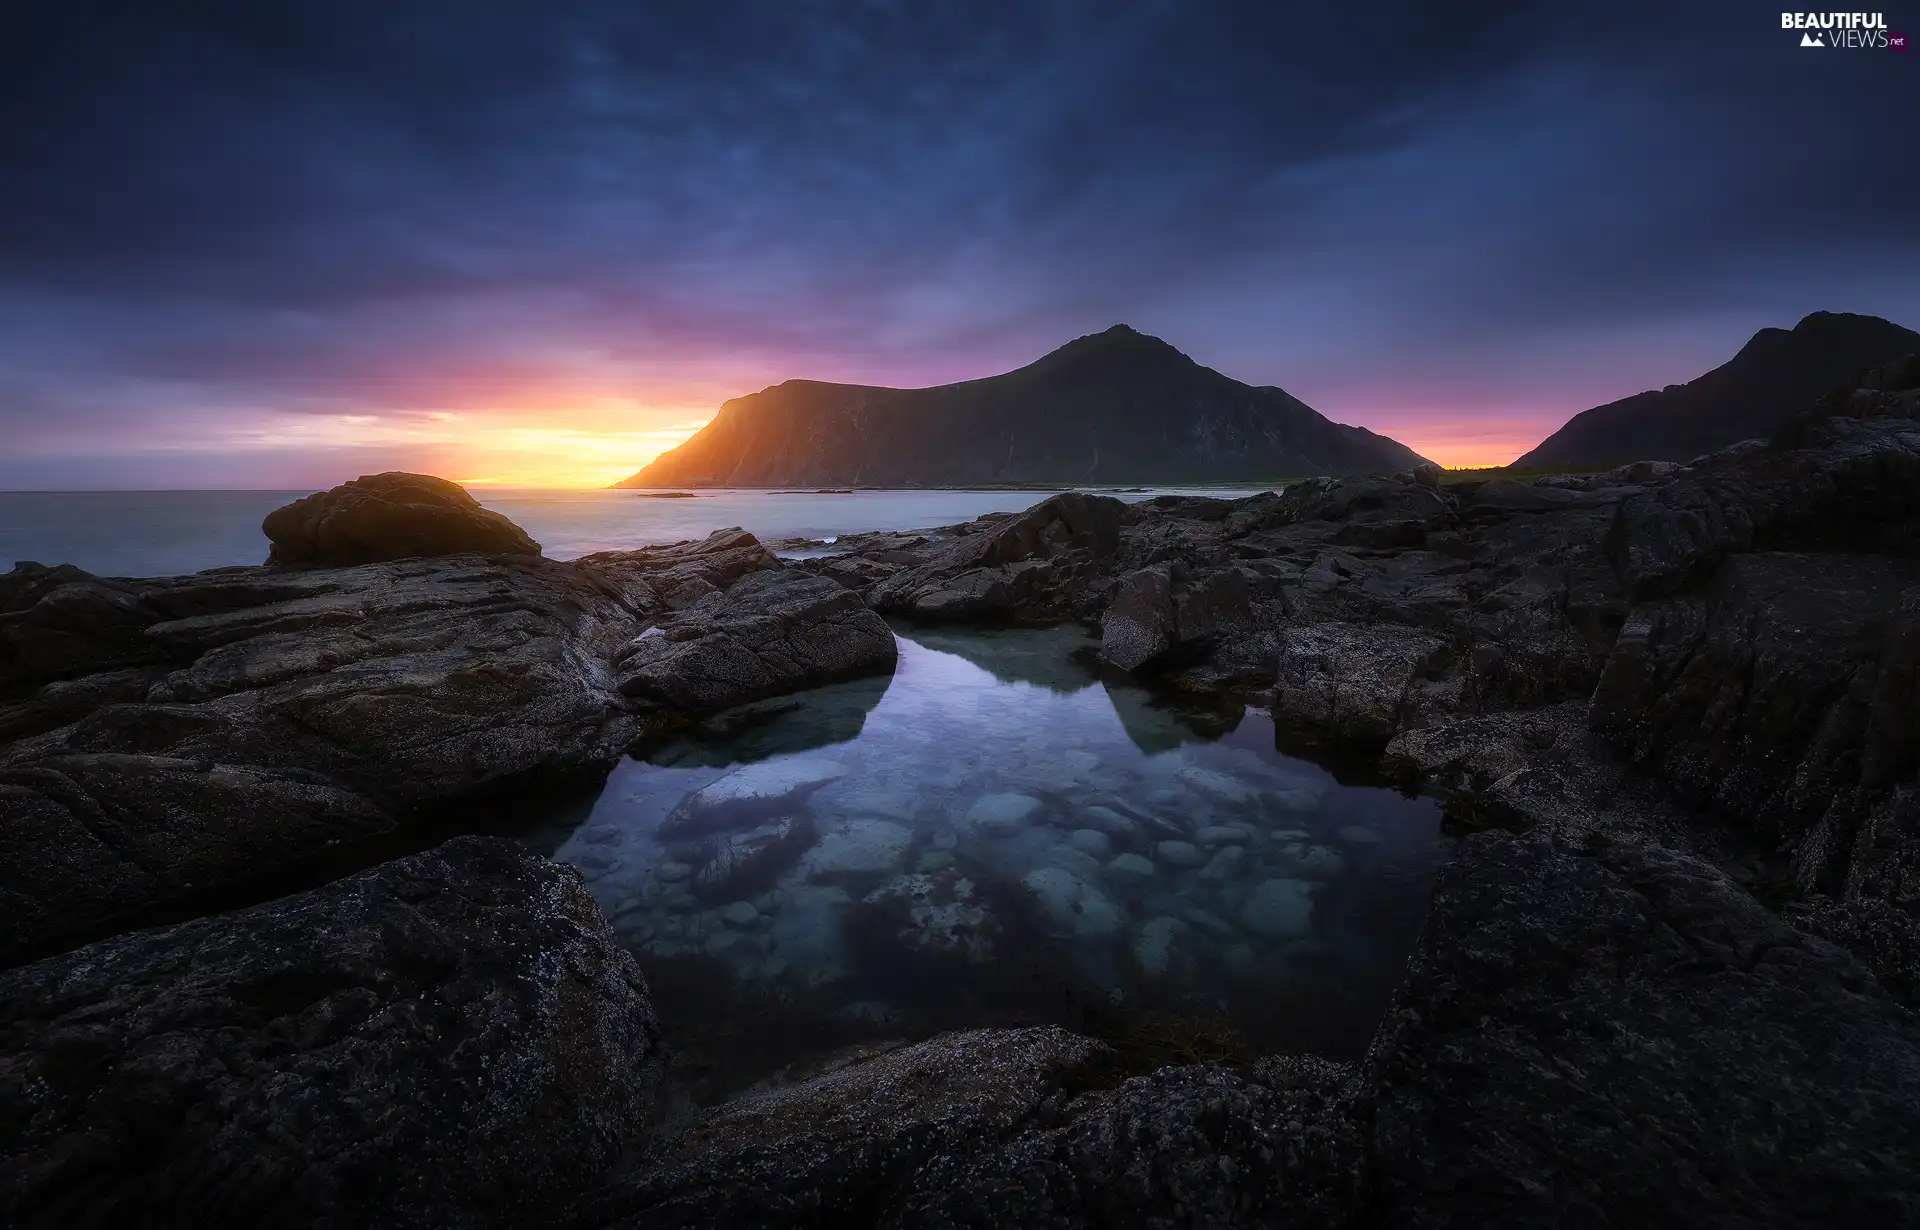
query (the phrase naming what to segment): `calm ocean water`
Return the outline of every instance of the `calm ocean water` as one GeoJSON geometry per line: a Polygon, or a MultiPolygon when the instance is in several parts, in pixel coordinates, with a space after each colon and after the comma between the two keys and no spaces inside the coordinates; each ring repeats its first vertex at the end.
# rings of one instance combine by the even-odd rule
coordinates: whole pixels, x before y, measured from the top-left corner
{"type": "MultiPolygon", "coordinates": [[[[1019,511],[1046,497],[1046,491],[863,491],[846,495],[752,490],[718,490],[683,499],[654,498],[628,491],[582,490],[475,489],[476,499],[516,521],[541,543],[547,556],[566,559],[597,551],[680,541],[737,524],[767,540],[795,537],[822,538],[874,530],[928,528],[967,520],[992,511],[1019,511]]],[[[0,570],[14,561],[70,563],[101,575],[156,576],[262,562],[269,547],[259,528],[265,514],[308,491],[169,491],[165,492],[0,492],[0,570]]],[[[1254,489],[1179,489],[1223,496],[1246,495],[1254,489]]],[[[1171,489],[1114,493],[1133,502],[1171,489]]]]}

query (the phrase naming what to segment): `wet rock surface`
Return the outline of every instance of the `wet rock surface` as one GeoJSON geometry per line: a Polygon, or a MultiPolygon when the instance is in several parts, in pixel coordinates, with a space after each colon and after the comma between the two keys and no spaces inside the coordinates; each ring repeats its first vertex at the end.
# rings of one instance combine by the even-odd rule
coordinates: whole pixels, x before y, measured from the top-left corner
{"type": "Polygon", "coordinates": [[[637,966],[614,942],[577,875],[499,839],[459,838],[432,851],[253,909],[116,938],[0,976],[0,1221],[21,1227],[129,1224],[432,1225],[527,1222],[600,1171],[654,1119],[662,1079],[653,1009],[637,966]]]}
{"type": "Polygon", "coordinates": [[[0,962],[174,896],[265,873],[353,842],[428,822],[478,794],[526,782],[601,771],[655,724],[892,665],[892,635],[856,594],[782,563],[737,529],[694,543],[557,562],[534,556],[450,556],[293,571],[230,567],[173,579],[100,579],[72,569],[24,565],[0,578],[0,778],[0,962]]]}

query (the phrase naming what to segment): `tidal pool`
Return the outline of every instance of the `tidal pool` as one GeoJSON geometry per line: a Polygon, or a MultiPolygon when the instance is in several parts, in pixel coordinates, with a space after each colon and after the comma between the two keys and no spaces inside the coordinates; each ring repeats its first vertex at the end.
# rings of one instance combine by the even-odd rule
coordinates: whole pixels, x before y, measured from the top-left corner
{"type": "Polygon", "coordinates": [[[556,858],[579,867],[617,931],[647,969],[670,1040],[708,1066],[716,1090],[862,1038],[919,1036],[958,1026],[1053,1022],[1077,1028],[1147,1020],[1265,1050],[1303,1048],[1338,1058],[1357,1056],[1380,1019],[1424,916],[1441,840],[1438,804],[1379,787],[1341,783],[1328,770],[1277,750],[1272,721],[1258,708],[1197,714],[1165,706],[1136,684],[1102,680],[1090,667],[1092,643],[1076,629],[953,632],[900,627],[897,671],[735,711],[614,771],[588,817],[557,840],[556,858]]]}

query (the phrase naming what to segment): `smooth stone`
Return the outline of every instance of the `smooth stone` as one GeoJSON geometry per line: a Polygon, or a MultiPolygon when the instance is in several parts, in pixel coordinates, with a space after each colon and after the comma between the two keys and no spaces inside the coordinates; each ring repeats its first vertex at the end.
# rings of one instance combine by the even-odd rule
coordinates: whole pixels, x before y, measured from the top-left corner
{"type": "Polygon", "coordinates": [[[1245,847],[1240,845],[1229,845],[1219,849],[1197,875],[1201,882],[1211,885],[1225,884],[1239,877],[1243,872],[1249,856],[1245,847]]]}
{"type": "Polygon", "coordinates": [[[976,801],[964,815],[963,824],[993,835],[1004,836],[1015,834],[1026,826],[1043,809],[1043,804],[1032,796],[1013,793],[997,793],[984,796],[976,801]]]}
{"type": "Polygon", "coordinates": [[[1064,869],[1048,867],[1029,872],[1021,878],[1022,884],[1035,895],[1055,923],[1083,938],[1096,938],[1111,935],[1124,926],[1124,916],[1118,907],[1100,891],[1064,869]]]}
{"type": "Polygon", "coordinates": [[[802,861],[801,866],[806,877],[812,879],[844,875],[878,874],[896,870],[913,840],[913,830],[895,822],[872,818],[854,818],[843,822],[823,836],[802,861]]]}
{"type": "Polygon", "coordinates": [[[1104,861],[1112,857],[1113,850],[1111,838],[1105,833],[1097,829],[1081,828],[1073,831],[1068,840],[1073,847],[1097,859],[1104,861]]]}
{"type": "Polygon", "coordinates": [[[1233,805],[1244,805],[1253,801],[1259,794],[1257,787],[1235,776],[1199,766],[1187,766],[1177,771],[1174,776],[1182,784],[1213,800],[1233,805]]]}
{"type": "Polygon", "coordinates": [[[1151,978],[1165,977],[1176,956],[1176,945],[1190,929],[1189,924],[1177,918],[1166,916],[1159,916],[1149,921],[1141,928],[1133,948],[1134,954],[1143,972],[1151,978]]]}
{"type": "Polygon", "coordinates": [[[1070,845],[1062,843],[1050,848],[1049,861],[1054,865],[1069,871],[1083,880],[1097,877],[1104,868],[1100,860],[1070,845]]]}
{"type": "Polygon", "coordinates": [[[1153,862],[1138,854],[1126,853],[1117,856],[1106,865],[1106,873],[1111,880],[1126,885],[1140,885],[1151,881],[1156,876],[1153,862]]]}
{"type": "Polygon", "coordinates": [[[1222,961],[1229,972],[1238,977],[1246,978],[1256,973],[1260,963],[1259,955],[1251,945],[1241,942],[1227,946],[1222,955],[1222,961]]]}
{"type": "Polygon", "coordinates": [[[1240,913],[1241,923],[1251,932],[1270,939],[1294,938],[1306,933],[1312,917],[1314,885],[1303,880],[1276,878],[1265,881],[1253,890],[1242,905],[1240,913]]]}
{"type": "Polygon", "coordinates": [[[719,911],[720,917],[726,922],[737,927],[749,927],[761,917],[760,911],[749,901],[740,900],[729,904],[719,911]]]}
{"type": "Polygon", "coordinates": [[[1066,752],[1058,758],[1058,764],[1065,776],[1076,778],[1084,777],[1096,770],[1100,764],[1100,758],[1093,753],[1082,751],[1066,752]]]}
{"type": "Polygon", "coordinates": [[[1314,812],[1320,806],[1321,796],[1310,791],[1294,788],[1271,791],[1265,796],[1270,805],[1282,811],[1298,813],[1314,812]]]}
{"type": "Polygon", "coordinates": [[[833,809],[844,814],[869,814],[897,820],[912,820],[921,805],[923,796],[920,790],[906,781],[887,777],[859,781],[834,787],[830,799],[833,809]]]}
{"type": "Polygon", "coordinates": [[[1377,831],[1362,825],[1355,824],[1343,826],[1338,829],[1335,834],[1338,839],[1350,845],[1371,847],[1381,845],[1384,839],[1377,831]]]}
{"type": "Polygon", "coordinates": [[[671,884],[683,881],[692,875],[693,869],[690,865],[675,861],[660,863],[655,869],[657,877],[663,882],[671,884]]]}
{"type": "Polygon", "coordinates": [[[1100,831],[1112,838],[1124,841],[1137,841],[1141,835],[1141,826],[1133,819],[1105,806],[1095,805],[1082,809],[1076,818],[1082,826],[1100,831]]]}
{"type": "Polygon", "coordinates": [[[1229,921],[1197,905],[1187,904],[1179,911],[1185,919],[1196,926],[1222,936],[1230,936],[1235,934],[1235,929],[1229,921]]]}
{"type": "Polygon", "coordinates": [[[1345,867],[1345,859],[1337,850],[1321,845],[1292,845],[1281,849],[1276,857],[1295,878],[1323,880],[1336,878],[1345,867]]]}
{"type": "Polygon", "coordinates": [[[1194,840],[1202,846],[1209,848],[1234,843],[1243,843],[1251,840],[1252,833],[1244,827],[1236,825],[1211,825],[1199,829],[1194,835],[1194,840]]]}
{"type": "Polygon", "coordinates": [[[930,850],[920,856],[916,863],[916,871],[923,873],[935,873],[955,866],[956,858],[951,852],[944,850],[930,850]]]}
{"type": "Polygon", "coordinates": [[[836,761],[807,758],[790,761],[768,761],[750,765],[734,771],[691,794],[681,806],[688,810],[704,810],[737,804],[770,802],[841,777],[847,772],[846,766],[836,761]]]}
{"type": "Polygon", "coordinates": [[[720,930],[709,935],[701,947],[709,956],[720,956],[735,947],[742,938],[739,933],[734,931],[720,930]]]}
{"type": "Polygon", "coordinates": [[[1296,828],[1276,828],[1271,830],[1269,836],[1273,842],[1281,844],[1301,844],[1310,843],[1313,839],[1313,834],[1308,830],[1296,828]]]}
{"type": "Polygon", "coordinates": [[[1205,862],[1206,856],[1198,847],[1189,842],[1181,841],[1162,841],[1155,848],[1155,855],[1158,860],[1175,867],[1188,869],[1199,867],[1205,862]]]}

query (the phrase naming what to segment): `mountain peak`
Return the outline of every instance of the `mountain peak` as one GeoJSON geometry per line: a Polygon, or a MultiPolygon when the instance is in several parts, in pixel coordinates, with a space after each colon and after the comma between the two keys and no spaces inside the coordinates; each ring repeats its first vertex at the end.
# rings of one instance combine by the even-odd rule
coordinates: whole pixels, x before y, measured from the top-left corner
{"type": "Polygon", "coordinates": [[[1081,336],[1059,347],[1038,361],[1035,366],[1094,356],[1132,355],[1172,357],[1191,363],[1190,357],[1159,337],[1143,333],[1124,323],[1119,323],[1099,332],[1081,336]]]}

